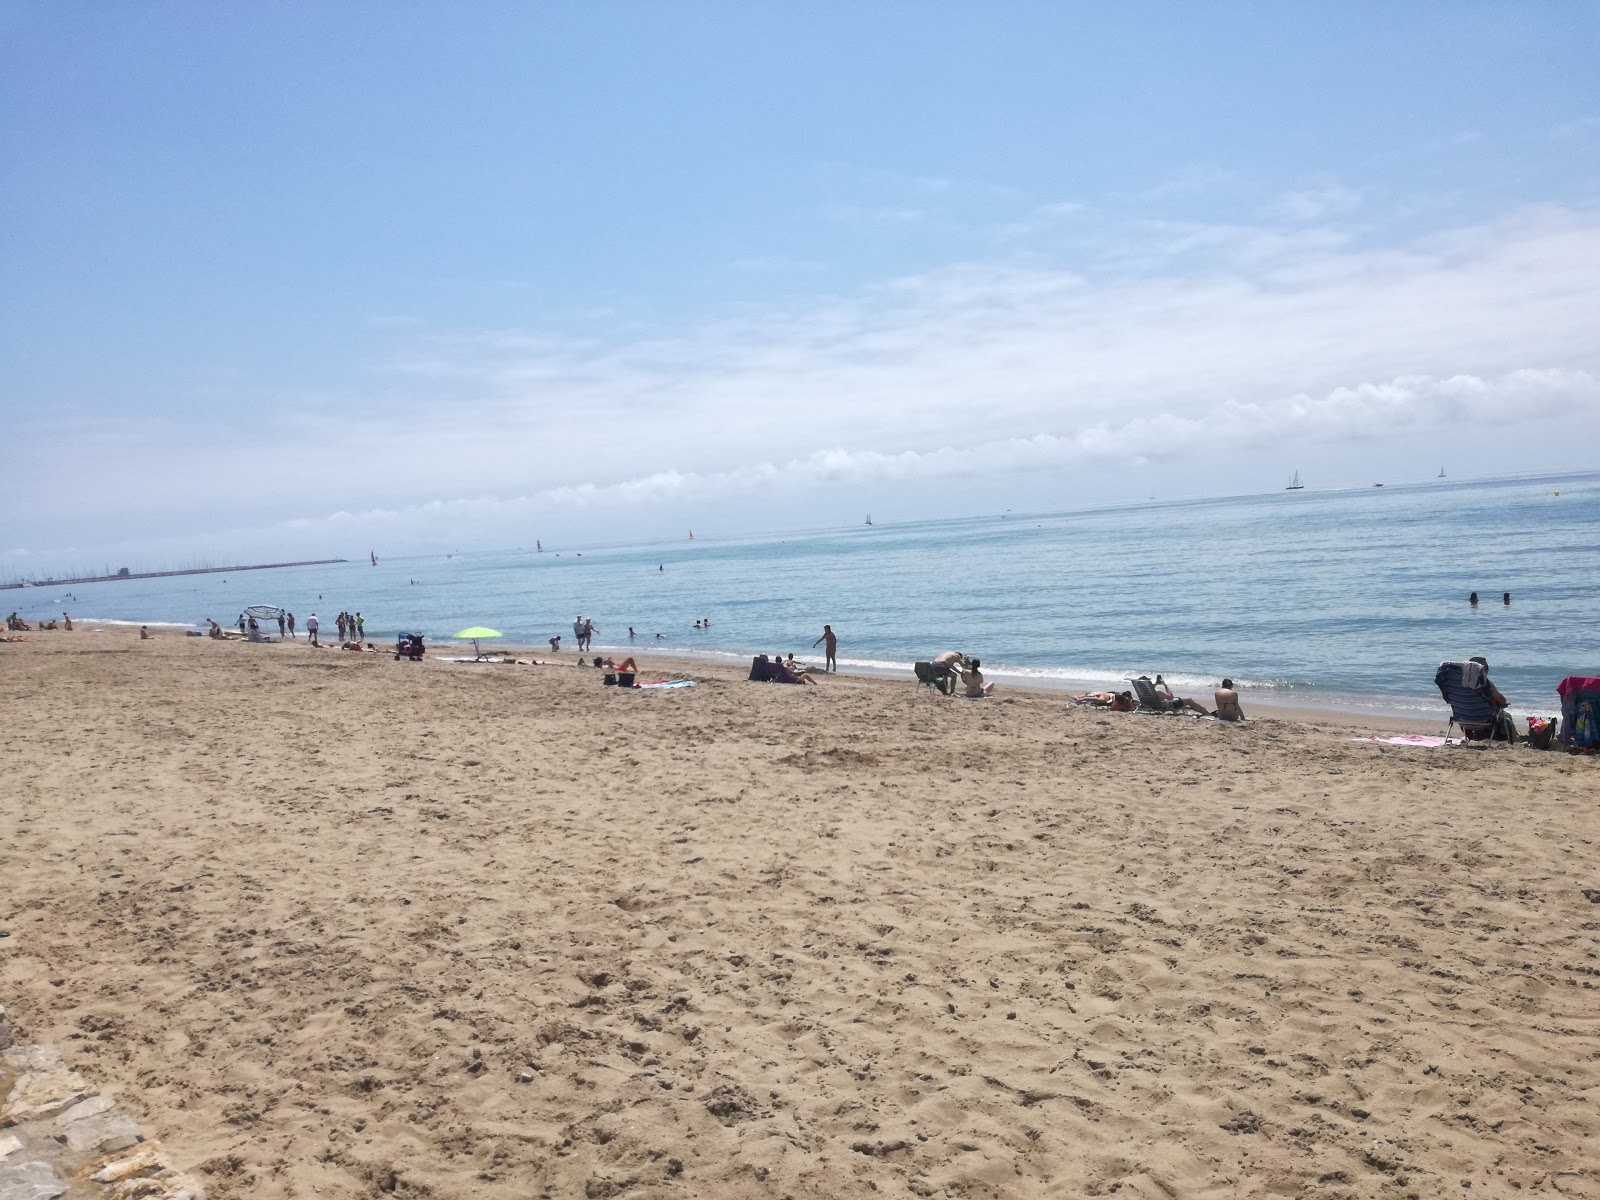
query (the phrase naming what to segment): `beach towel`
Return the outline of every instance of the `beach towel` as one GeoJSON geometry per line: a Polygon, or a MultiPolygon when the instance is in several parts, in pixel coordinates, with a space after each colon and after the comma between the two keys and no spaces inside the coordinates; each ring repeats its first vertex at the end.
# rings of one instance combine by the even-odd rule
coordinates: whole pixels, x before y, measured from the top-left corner
{"type": "Polygon", "coordinates": [[[685,688],[697,686],[695,680],[659,680],[637,683],[635,687],[641,689],[664,689],[685,688]]]}
{"type": "Polygon", "coordinates": [[[1374,743],[1433,748],[1451,744],[1450,740],[1442,736],[1407,734],[1402,735],[1356,737],[1351,740],[1358,742],[1374,743]]]}
{"type": "Polygon", "coordinates": [[[1571,751],[1577,753],[1594,753],[1600,750],[1600,677],[1569,676],[1556,687],[1562,703],[1561,727],[1556,739],[1571,751]]]}

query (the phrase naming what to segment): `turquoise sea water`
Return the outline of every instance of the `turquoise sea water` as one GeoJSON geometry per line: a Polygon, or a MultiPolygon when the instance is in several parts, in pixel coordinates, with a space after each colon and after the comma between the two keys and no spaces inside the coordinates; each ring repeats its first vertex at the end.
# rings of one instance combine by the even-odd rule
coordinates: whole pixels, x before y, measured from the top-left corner
{"type": "Polygon", "coordinates": [[[1495,679],[1520,711],[1553,711],[1555,684],[1568,673],[1600,674],[1600,474],[1530,480],[1422,484],[1335,492],[1306,491],[1043,514],[1011,514],[723,540],[705,536],[660,547],[568,547],[521,550],[391,559],[377,546],[380,562],[2,592],[0,603],[31,617],[70,610],[74,617],[229,625],[246,603],[269,603],[320,616],[329,634],[337,610],[363,611],[369,640],[414,627],[438,642],[465,625],[489,624],[515,643],[539,646],[558,632],[568,653],[575,614],[594,617],[597,648],[626,647],[631,624],[639,647],[743,657],[760,650],[806,653],[826,621],[839,633],[841,665],[894,670],[948,648],[980,657],[991,677],[1113,685],[1133,674],[1164,672],[1180,693],[1208,692],[1222,675],[1291,703],[1398,712],[1441,712],[1431,679],[1439,660],[1485,654],[1495,679]]]}

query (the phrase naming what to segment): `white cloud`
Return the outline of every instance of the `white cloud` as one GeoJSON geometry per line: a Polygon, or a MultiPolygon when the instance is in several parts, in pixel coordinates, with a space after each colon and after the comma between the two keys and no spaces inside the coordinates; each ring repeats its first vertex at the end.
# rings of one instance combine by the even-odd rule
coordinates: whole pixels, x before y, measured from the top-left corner
{"type": "Polygon", "coordinates": [[[1559,124],[1552,129],[1550,135],[1553,140],[1564,141],[1582,139],[1600,133],[1600,116],[1589,116],[1559,124]]]}
{"type": "Polygon", "coordinates": [[[278,528],[297,515],[332,533],[379,520],[439,527],[457,512],[662,510],[693,496],[821,495],[823,485],[904,484],[933,476],[957,481],[1064,464],[1190,459],[1287,440],[1315,443],[1484,422],[1535,445],[1535,428],[1502,420],[1561,403],[1592,414],[1600,354],[1592,319],[1600,303],[1600,213],[1542,207],[1392,245],[1367,247],[1339,227],[1150,222],[1109,224],[1099,217],[1091,254],[1059,262],[966,262],[780,308],[747,307],[630,337],[573,337],[517,328],[454,332],[395,326],[396,354],[373,367],[370,392],[258,395],[247,434],[223,421],[163,425],[136,418],[67,427],[42,414],[9,425],[6,505],[20,528],[51,529],[77,545],[103,527],[110,504],[128,521],[205,530],[278,528]]]}
{"type": "Polygon", "coordinates": [[[1282,193],[1267,207],[1268,215],[1295,222],[1314,222],[1345,215],[1358,208],[1362,200],[1361,192],[1329,179],[1311,187],[1282,193]]]}

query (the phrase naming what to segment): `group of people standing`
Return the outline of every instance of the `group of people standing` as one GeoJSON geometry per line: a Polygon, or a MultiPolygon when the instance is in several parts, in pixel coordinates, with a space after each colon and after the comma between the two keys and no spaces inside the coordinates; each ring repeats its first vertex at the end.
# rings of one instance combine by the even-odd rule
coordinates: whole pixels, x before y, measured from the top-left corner
{"type": "MultiPolygon", "coordinates": [[[[359,611],[353,614],[342,611],[336,616],[339,644],[363,643],[365,634],[363,614],[359,611]]],[[[297,638],[297,620],[294,613],[279,609],[277,619],[280,637],[297,638]]],[[[309,643],[314,646],[320,646],[320,620],[314,611],[306,619],[304,627],[309,643]]],[[[260,630],[256,618],[242,612],[237,620],[240,633],[247,636],[260,630]]],[[[210,636],[217,637],[223,636],[215,622],[208,622],[211,627],[210,636]]]]}
{"type": "MultiPolygon", "coordinates": [[[[573,631],[578,650],[582,652],[591,648],[593,634],[598,631],[591,618],[580,615],[574,618],[573,631]]],[[[552,649],[560,648],[553,643],[552,649]]]]}

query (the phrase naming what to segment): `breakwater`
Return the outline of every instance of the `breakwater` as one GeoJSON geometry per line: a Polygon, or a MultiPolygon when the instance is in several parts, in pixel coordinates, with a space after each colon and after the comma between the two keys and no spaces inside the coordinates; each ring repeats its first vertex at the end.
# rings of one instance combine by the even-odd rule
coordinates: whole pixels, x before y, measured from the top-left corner
{"type": "Polygon", "coordinates": [[[337,558],[331,559],[217,567],[195,568],[139,573],[130,572],[125,568],[114,574],[71,578],[0,583],[0,590],[17,589],[33,587],[52,587],[124,580],[150,579],[182,576],[229,573],[282,568],[339,564],[350,560],[337,558]]]}

